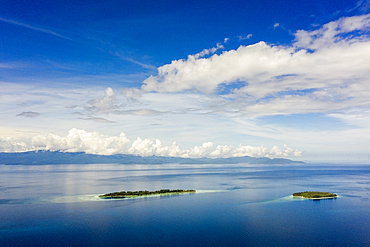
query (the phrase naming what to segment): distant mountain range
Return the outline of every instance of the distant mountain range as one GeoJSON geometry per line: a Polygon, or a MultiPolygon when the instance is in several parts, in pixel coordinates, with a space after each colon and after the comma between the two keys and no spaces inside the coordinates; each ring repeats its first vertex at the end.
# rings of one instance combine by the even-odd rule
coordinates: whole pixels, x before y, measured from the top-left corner
{"type": "Polygon", "coordinates": [[[281,164],[304,163],[304,162],[280,158],[271,159],[269,158],[254,158],[249,156],[228,158],[189,158],[171,157],[149,156],[139,156],[124,154],[119,154],[107,156],[101,155],[88,154],[81,152],[72,153],[68,152],[36,151],[31,152],[11,153],[0,153],[0,164],[15,165],[33,165],[56,164],[110,164],[114,163],[121,164],[167,164],[171,163],[184,164],[236,164],[240,163],[259,164],[281,164]]]}

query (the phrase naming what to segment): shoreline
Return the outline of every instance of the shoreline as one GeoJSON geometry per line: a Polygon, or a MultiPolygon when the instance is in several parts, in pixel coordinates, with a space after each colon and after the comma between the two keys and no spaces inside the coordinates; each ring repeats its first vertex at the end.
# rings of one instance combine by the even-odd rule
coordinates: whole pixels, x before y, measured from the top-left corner
{"type": "Polygon", "coordinates": [[[192,194],[198,192],[195,190],[186,190],[182,191],[164,191],[166,192],[159,191],[155,191],[149,192],[151,191],[144,191],[148,193],[140,194],[131,194],[137,192],[128,192],[130,193],[124,192],[116,192],[100,195],[99,196],[100,199],[115,199],[134,198],[142,197],[159,196],[167,196],[185,194],[192,194]]]}
{"type": "Polygon", "coordinates": [[[337,194],[328,192],[312,191],[305,191],[303,192],[299,192],[293,193],[293,197],[299,197],[307,199],[317,200],[324,199],[333,199],[337,197],[337,194]]]}
{"type": "Polygon", "coordinates": [[[328,197],[313,198],[309,198],[302,196],[293,196],[293,198],[300,199],[316,200],[331,199],[337,199],[338,196],[328,197]]]}

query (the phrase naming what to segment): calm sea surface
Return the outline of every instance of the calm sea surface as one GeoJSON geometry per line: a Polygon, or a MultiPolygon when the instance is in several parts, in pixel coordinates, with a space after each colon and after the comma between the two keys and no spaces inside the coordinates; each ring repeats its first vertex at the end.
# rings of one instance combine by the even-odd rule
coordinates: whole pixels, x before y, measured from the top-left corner
{"type": "Polygon", "coordinates": [[[19,165],[14,166],[0,165],[0,246],[257,246],[370,246],[370,166],[362,165],[295,165],[283,166],[238,164],[234,165],[132,165],[93,164],[89,165],[19,165]],[[98,200],[97,195],[110,192],[125,190],[156,190],[167,189],[197,189],[197,194],[189,194],[116,200],[98,200]],[[335,192],[340,196],[336,199],[316,201],[292,198],[290,194],[307,190],[335,192]]]}

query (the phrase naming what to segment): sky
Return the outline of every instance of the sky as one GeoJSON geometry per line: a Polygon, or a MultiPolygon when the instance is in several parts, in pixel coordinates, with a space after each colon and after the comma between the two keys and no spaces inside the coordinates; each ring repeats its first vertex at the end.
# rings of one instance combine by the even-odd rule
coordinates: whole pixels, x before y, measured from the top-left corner
{"type": "Polygon", "coordinates": [[[193,1],[143,0],[129,1],[40,1],[1,0],[0,8],[0,152],[18,152],[43,150],[111,155],[120,153],[148,156],[152,155],[178,157],[235,157],[242,156],[282,158],[304,161],[370,162],[370,0],[282,1],[261,0],[257,1],[193,1]]]}

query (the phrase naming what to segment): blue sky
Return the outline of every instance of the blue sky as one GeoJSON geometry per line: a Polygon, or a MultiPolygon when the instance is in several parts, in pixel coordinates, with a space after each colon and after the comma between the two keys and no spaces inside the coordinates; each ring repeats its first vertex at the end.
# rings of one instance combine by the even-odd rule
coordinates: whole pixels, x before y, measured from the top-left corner
{"type": "Polygon", "coordinates": [[[11,1],[0,3],[0,148],[4,152],[38,150],[80,151],[108,155],[118,153],[190,157],[227,157],[248,155],[256,157],[278,157],[314,161],[369,162],[370,119],[370,76],[370,1],[280,1],[111,1],[107,2],[95,1],[11,1]]]}

